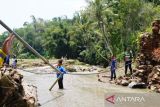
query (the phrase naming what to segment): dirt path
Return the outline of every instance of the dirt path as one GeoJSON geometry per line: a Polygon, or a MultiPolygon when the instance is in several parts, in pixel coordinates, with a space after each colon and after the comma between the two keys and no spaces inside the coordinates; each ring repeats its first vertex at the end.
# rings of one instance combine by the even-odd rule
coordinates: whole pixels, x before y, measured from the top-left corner
{"type": "MultiPolygon", "coordinates": [[[[132,89],[124,87],[114,85],[109,83],[105,83],[99,82],[97,80],[97,75],[65,75],[64,80],[64,85],[65,89],[63,90],[59,90],[57,85],[51,90],[53,91],[49,91],[49,88],[56,78],[56,75],[54,74],[36,74],[24,71],[21,71],[21,72],[24,76],[24,80],[31,84],[37,86],[38,90],[38,95],[39,103],[40,103],[42,107],[106,107],[104,106],[105,102],[105,94],[109,92],[115,92],[134,93],[139,93],[144,92],[144,90],[140,90],[132,89]]],[[[36,70],[43,70],[42,67],[37,67],[36,70]]],[[[27,70],[29,71],[30,70],[34,71],[31,69],[27,70]]],[[[45,66],[44,69],[45,71],[45,66]]],[[[34,69],[35,71],[35,68],[33,68],[34,69]]]]}

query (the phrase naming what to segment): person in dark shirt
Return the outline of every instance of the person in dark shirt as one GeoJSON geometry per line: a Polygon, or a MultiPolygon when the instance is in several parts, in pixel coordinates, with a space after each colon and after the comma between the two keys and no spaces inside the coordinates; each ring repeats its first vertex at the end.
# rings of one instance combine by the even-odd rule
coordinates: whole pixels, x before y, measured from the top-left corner
{"type": "Polygon", "coordinates": [[[3,62],[7,65],[5,66],[9,66],[10,62],[10,55],[7,55],[4,60],[6,62],[3,62]]]}
{"type": "Polygon", "coordinates": [[[124,54],[125,68],[125,75],[127,75],[127,69],[129,68],[131,76],[132,74],[132,62],[133,54],[129,47],[127,47],[125,53],[124,54]]]}

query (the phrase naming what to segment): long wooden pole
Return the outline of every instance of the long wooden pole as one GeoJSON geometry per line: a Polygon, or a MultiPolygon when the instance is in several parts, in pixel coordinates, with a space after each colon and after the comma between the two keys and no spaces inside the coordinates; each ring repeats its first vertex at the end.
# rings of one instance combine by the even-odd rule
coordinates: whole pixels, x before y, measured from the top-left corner
{"type": "MultiPolygon", "coordinates": [[[[25,41],[15,32],[8,27],[2,20],[0,20],[0,24],[7,30],[11,33],[13,33],[18,40],[23,43],[24,46],[26,47],[31,51],[37,56],[40,58],[46,63],[54,69],[56,70],[56,72],[60,73],[62,76],[62,73],[55,67],[51,64],[50,64],[48,60],[46,59],[41,55],[33,48],[25,41]]],[[[52,86],[52,89],[56,83],[57,83],[58,79],[57,77],[57,79],[52,86]]]]}
{"type": "Polygon", "coordinates": [[[49,89],[50,92],[52,89],[61,77],[63,75],[59,75],[59,76],[56,80],[51,86],[49,89]]]}

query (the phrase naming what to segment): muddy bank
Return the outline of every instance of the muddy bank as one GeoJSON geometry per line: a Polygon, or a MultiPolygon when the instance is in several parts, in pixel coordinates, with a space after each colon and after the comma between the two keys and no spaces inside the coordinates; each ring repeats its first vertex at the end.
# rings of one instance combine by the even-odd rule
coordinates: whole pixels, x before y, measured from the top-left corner
{"type": "Polygon", "coordinates": [[[0,107],[37,107],[37,88],[34,86],[33,85],[29,85],[23,81],[23,75],[20,74],[18,70],[10,68],[7,68],[5,67],[0,69],[0,107]]]}
{"type": "MultiPolygon", "coordinates": [[[[71,73],[75,74],[74,72],[82,73],[84,72],[89,74],[90,73],[96,73],[98,74],[100,72],[107,72],[105,68],[98,66],[94,66],[86,64],[83,63],[76,60],[64,60],[64,61],[63,65],[68,72],[71,73]]],[[[28,60],[32,62],[29,62],[27,60],[23,60],[19,62],[18,68],[22,70],[37,74],[52,74],[56,73],[54,69],[51,69],[51,67],[43,63],[40,59],[36,59],[35,61],[31,60],[28,60]],[[42,69],[37,70],[35,69],[40,68],[42,69]]],[[[57,64],[57,60],[51,60],[50,62],[51,64],[55,65],[57,64]]]]}

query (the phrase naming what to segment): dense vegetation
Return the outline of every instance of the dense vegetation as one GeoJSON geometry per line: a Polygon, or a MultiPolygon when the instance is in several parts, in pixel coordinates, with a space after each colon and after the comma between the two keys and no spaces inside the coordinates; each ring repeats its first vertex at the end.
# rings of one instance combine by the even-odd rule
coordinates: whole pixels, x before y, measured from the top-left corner
{"type": "MultiPolygon", "coordinates": [[[[55,17],[50,20],[44,20],[41,18],[37,18],[33,15],[31,16],[32,20],[32,23],[24,22],[24,27],[15,29],[16,32],[26,41],[41,54],[48,58],[54,57],[59,58],[63,56],[64,57],[76,59],[92,64],[103,64],[103,65],[107,64],[109,57],[113,54],[115,54],[119,60],[122,60],[124,48],[129,45],[136,54],[137,50],[137,41],[138,35],[142,32],[146,31],[150,31],[150,27],[151,23],[155,18],[159,18],[160,14],[160,0],[87,0],[88,5],[85,9],[75,13],[73,18],[69,20],[66,16],[60,17],[55,17]]],[[[34,58],[35,56],[22,45],[19,41],[15,40],[12,52],[12,54],[16,54],[18,57],[25,58],[34,58]]],[[[6,37],[6,32],[4,32],[2,37],[0,35],[0,44],[6,37]]]]}

